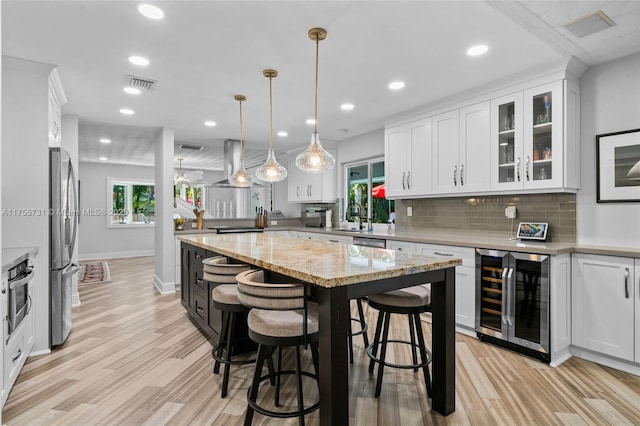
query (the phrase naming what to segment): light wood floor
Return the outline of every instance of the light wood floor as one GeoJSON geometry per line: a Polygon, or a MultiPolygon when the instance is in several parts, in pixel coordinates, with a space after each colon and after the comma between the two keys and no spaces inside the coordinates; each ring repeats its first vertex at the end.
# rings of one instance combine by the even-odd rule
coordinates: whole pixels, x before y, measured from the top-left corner
{"type": "MultiPolygon", "coordinates": [[[[80,286],[81,306],[74,309],[74,326],[68,341],[51,354],[30,358],[21,373],[4,408],[3,419],[7,425],[55,424],[60,425],[121,424],[140,425],[184,424],[229,426],[242,424],[252,365],[232,369],[229,394],[224,400],[219,397],[221,376],[212,374],[211,346],[187,318],[179,300],[179,294],[159,295],[152,286],[153,258],[109,259],[112,282],[80,286]]],[[[360,338],[356,339],[356,363],[349,371],[351,425],[377,425],[466,424],[476,425],[591,424],[640,424],[640,378],[574,358],[556,369],[535,360],[483,343],[467,336],[457,335],[457,371],[456,412],[446,418],[431,412],[421,376],[410,371],[386,369],[381,398],[373,398],[374,380],[367,370],[367,358],[360,338]]],[[[297,422],[268,419],[256,414],[254,424],[293,424],[297,422]]],[[[305,396],[309,402],[318,395],[314,382],[307,380],[305,396]]],[[[391,323],[394,336],[406,336],[406,322],[391,323]]],[[[408,353],[399,349],[389,355],[405,360],[408,353]]],[[[293,400],[294,393],[283,390],[283,403],[293,400]]],[[[367,309],[369,324],[375,324],[376,311],[367,309]]],[[[318,424],[316,412],[306,417],[309,424],[318,424]]],[[[423,322],[426,337],[430,342],[430,325],[423,322]]]]}

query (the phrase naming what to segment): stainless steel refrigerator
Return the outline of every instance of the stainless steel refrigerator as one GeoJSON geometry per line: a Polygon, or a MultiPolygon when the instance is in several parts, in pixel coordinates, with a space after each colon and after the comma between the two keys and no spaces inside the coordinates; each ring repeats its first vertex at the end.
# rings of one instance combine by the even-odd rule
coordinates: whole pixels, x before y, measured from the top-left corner
{"type": "Polygon", "coordinates": [[[63,148],[50,148],[50,197],[49,210],[50,226],[50,313],[50,347],[63,344],[70,332],[72,324],[71,312],[72,308],[72,276],[79,271],[79,266],[71,262],[75,245],[78,222],[78,199],[76,191],[76,179],[70,156],[63,148]]]}

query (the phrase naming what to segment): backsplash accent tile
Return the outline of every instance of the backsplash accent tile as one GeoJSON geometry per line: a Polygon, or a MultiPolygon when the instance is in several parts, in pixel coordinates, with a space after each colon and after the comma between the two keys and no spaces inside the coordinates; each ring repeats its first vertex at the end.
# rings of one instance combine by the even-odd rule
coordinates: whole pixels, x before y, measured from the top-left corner
{"type": "Polygon", "coordinates": [[[548,242],[576,242],[576,194],[536,194],[535,195],[468,197],[429,199],[395,200],[396,230],[409,231],[442,230],[450,229],[476,231],[486,231],[495,237],[508,237],[515,232],[519,222],[549,222],[548,242]],[[505,217],[504,210],[509,205],[515,205],[518,213],[513,221],[505,217]],[[413,216],[408,217],[406,209],[410,205],[413,209],[413,216]]]}

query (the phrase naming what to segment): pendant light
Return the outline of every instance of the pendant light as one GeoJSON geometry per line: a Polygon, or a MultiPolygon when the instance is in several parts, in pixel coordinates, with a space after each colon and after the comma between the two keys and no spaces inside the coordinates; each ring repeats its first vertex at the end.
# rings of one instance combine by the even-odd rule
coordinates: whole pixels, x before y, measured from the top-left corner
{"type": "Polygon", "coordinates": [[[287,176],[287,169],[277,162],[273,148],[272,133],[272,79],[278,76],[277,71],[272,69],[266,69],[262,72],[264,76],[269,78],[269,120],[270,124],[269,129],[269,147],[268,156],[266,162],[256,170],[256,177],[265,182],[278,182],[284,180],[287,176]]]}
{"type": "Polygon", "coordinates": [[[179,164],[179,168],[178,172],[174,177],[174,186],[179,186],[177,187],[186,186],[191,187],[192,185],[187,176],[186,172],[183,172],[181,168],[181,164],[184,159],[182,158],[178,158],[179,164]]]}
{"type": "Polygon", "coordinates": [[[240,164],[238,169],[229,177],[229,181],[233,186],[238,187],[248,187],[252,185],[252,178],[246,170],[244,165],[243,148],[243,137],[242,106],[242,102],[247,100],[244,95],[235,95],[234,99],[239,101],[240,119],[240,164]]]}
{"type": "Polygon", "coordinates": [[[315,86],[314,130],[312,134],[310,143],[307,149],[301,153],[296,158],[296,166],[303,171],[310,173],[320,173],[329,170],[334,167],[335,159],[331,154],[324,149],[320,143],[317,130],[318,92],[318,63],[319,41],[325,39],[327,34],[326,30],[319,28],[313,28],[309,30],[308,35],[311,40],[315,40],[316,44],[315,86]]]}

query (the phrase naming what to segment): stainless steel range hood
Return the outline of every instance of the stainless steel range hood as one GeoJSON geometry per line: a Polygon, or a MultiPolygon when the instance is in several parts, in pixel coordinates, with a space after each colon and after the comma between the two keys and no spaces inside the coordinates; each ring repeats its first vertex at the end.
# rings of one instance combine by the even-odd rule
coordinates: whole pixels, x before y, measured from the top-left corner
{"type": "MultiPolygon", "coordinates": [[[[240,167],[241,157],[241,149],[240,140],[232,139],[224,139],[224,160],[223,167],[225,179],[215,183],[211,186],[221,188],[236,188],[229,181],[229,177],[240,167]]],[[[264,186],[255,182],[250,186],[264,186]]]]}

